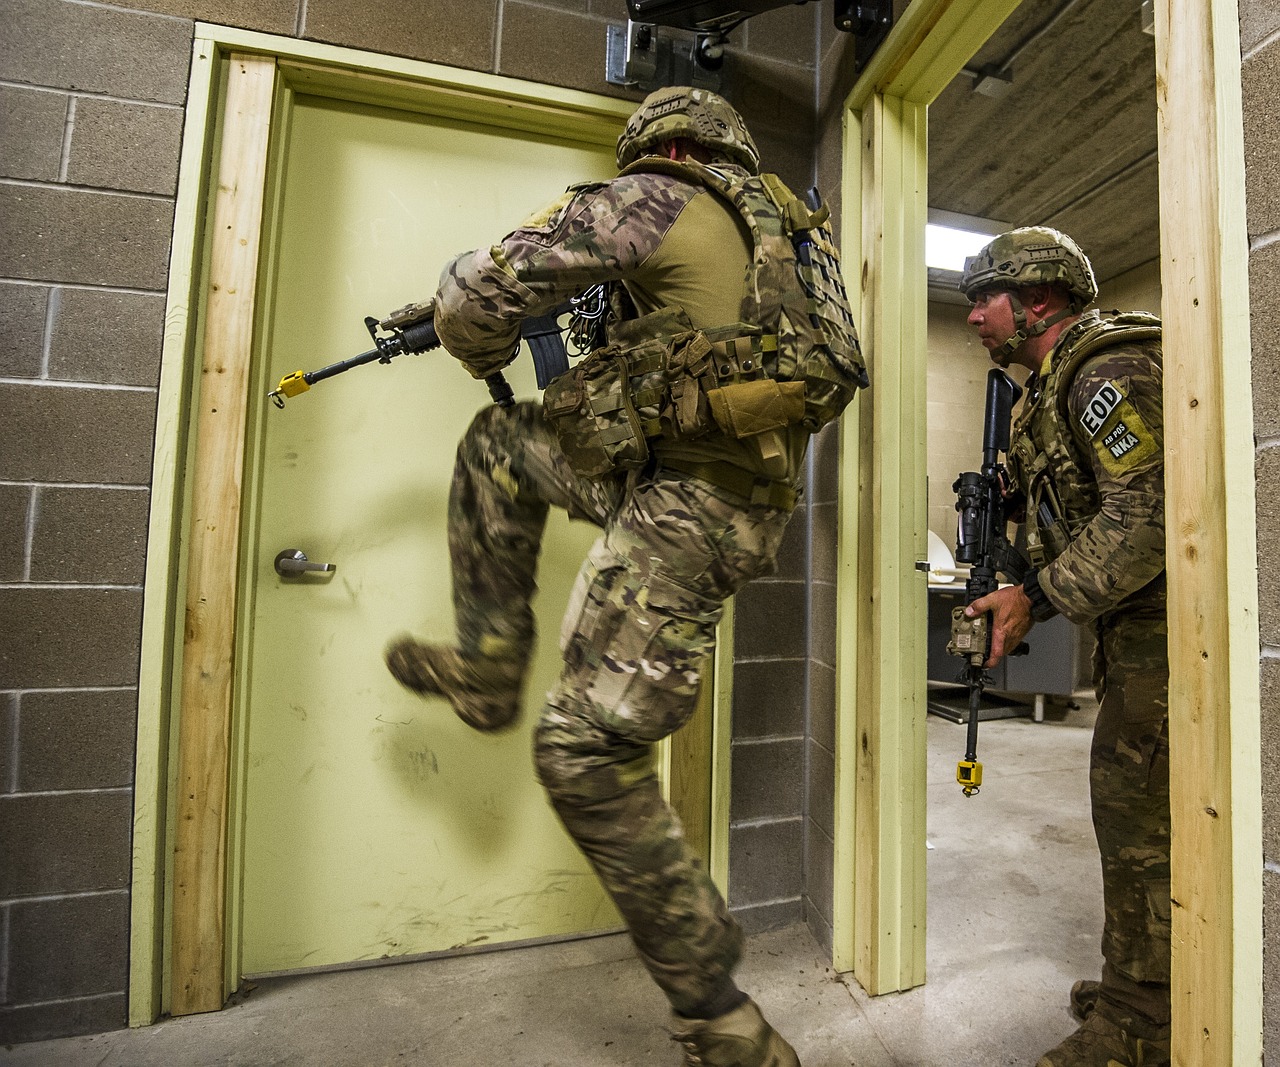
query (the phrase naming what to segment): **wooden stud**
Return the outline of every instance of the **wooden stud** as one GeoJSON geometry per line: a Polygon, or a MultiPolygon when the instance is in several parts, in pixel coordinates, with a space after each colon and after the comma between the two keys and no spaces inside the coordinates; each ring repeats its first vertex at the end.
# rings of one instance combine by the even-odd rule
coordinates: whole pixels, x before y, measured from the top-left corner
{"type": "Polygon", "coordinates": [[[226,825],[229,744],[247,386],[253,334],[254,306],[272,98],[276,74],[274,58],[231,55],[223,114],[221,152],[213,212],[213,230],[196,429],[182,674],[174,869],[172,1011],[175,1015],[220,1009],[224,1000],[226,825]]]}
{"type": "Polygon", "coordinates": [[[167,714],[175,689],[173,643],[177,612],[170,587],[180,558],[181,473],[179,468],[187,409],[190,328],[201,252],[198,221],[208,186],[208,137],[215,109],[217,63],[212,45],[196,39],[188,89],[171,255],[151,487],[151,511],[147,552],[135,770],[130,940],[129,1023],[136,1026],[152,1023],[163,1011],[165,877],[168,845],[164,817],[168,795],[169,732],[167,714]]]}
{"type": "Polygon", "coordinates": [[[672,806],[682,821],[686,842],[705,865],[709,863],[712,837],[711,811],[712,805],[712,788],[711,773],[716,695],[715,688],[714,655],[709,658],[703,673],[704,683],[700,692],[697,708],[689,721],[670,737],[669,792],[672,806]]]}
{"type": "Polygon", "coordinates": [[[1169,589],[1170,725],[1172,796],[1173,952],[1173,1063],[1217,1067],[1260,1063],[1262,1019],[1261,807],[1256,544],[1248,294],[1249,288],[1238,26],[1235,0],[1159,0],[1156,23],[1160,187],[1162,311],[1164,322],[1167,569],[1169,589]]]}

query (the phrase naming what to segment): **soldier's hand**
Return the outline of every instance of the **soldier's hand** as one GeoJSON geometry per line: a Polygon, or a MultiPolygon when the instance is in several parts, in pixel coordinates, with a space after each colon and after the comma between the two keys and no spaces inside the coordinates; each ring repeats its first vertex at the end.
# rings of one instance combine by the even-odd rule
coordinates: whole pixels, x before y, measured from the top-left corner
{"type": "Polygon", "coordinates": [[[1034,624],[1030,601],[1021,585],[1010,585],[976,600],[965,608],[965,617],[974,618],[988,611],[992,613],[990,654],[983,667],[993,668],[1007,652],[1017,648],[1034,624]]]}

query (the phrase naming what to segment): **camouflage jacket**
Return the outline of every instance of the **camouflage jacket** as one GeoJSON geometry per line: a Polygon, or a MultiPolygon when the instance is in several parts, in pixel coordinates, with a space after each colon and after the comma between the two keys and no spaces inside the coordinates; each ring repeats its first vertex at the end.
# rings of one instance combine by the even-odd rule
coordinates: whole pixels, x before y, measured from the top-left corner
{"type": "MultiPolygon", "coordinates": [[[[1116,327],[1113,316],[1090,311],[1064,331],[1039,371],[1027,383],[1028,398],[1015,423],[1009,455],[1009,471],[1027,498],[1028,541],[1044,592],[1053,606],[1074,623],[1087,623],[1123,609],[1144,607],[1163,612],[1165,567],[1162,372],[1160,342],[1121,337],[1109,342],[1103,330],[1116,327]]],[[[1149,336],[1159,320],[1143,315],[1149,336]]]]}
{"type": "MultiPolygon", "coordinates": [[[[671,175],[644,172],[623,174],[611,180],[578,184],[492,247],[460,255],[443,269],[435,304],[435,324],[443,345],[479,379],[509,363],[518,338],[520,320],[544,312],[598,282],[623,281],[640,315],[668,306],[682,306],[695,328],[714,327],[738,321],[752,245],[739,220],[706,189],[671,175]]],[[[744,174],[739,168],[725,165],[722,169],[744,174]]]]}
{"type": "MultiPolygon", "coordinates": [[[[577,184],[490,249],[462,254],[444,268],[435,302],[435,325],[444,346],[478,378],[504,367],[513,357],[521,319],[543,312],[598,282],[622,282],[638,317],[670,307],[681,309],[694,329],[707,330],[739,323],[751,307],[777,304],[777,291],[764,303],[748,294],[748,280],[753,278],[754,239],[742,215],[701,182],[666,161],[640,160],[612,180],[577,184]]],[[[759,475],[763,472],[758,448],[720,433],[710,433],[691,441],[659,442],[654,453],[672,463],[726,463],[759,475]]],[[[796,486],[809,432],[793,426],[785,432],[785,481],[796,486]]],[[[771,257],[766,281],[770,286],[793,285],[801,302],[808,300],[792,267],[781,275],[782,257],[771,257]]],[[[719,163],[715,169],[734,181],[749,177],[743,168],[719,163]]],[[[856,354],[856,335],[850,319],[847,327],[856,354]]]]}

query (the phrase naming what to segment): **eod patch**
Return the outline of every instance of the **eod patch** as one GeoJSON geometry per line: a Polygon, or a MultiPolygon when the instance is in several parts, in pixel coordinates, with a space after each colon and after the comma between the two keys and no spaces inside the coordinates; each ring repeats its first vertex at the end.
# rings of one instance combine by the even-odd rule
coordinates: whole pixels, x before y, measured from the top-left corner
{"type": "Polygon", "coordinates": [[[1121,476],[1157,452],[1157,443],[1138,412],[1115,382],[1109,381],[1102,384],[1086,404],[1079,420],[1088,433],[1106,470],[1114,476],[1121,476]]]}

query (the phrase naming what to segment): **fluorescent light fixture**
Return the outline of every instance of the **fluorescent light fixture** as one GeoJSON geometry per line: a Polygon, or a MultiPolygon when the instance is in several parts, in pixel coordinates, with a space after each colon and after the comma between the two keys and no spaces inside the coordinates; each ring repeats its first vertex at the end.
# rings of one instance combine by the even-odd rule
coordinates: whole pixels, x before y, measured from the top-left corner
{"type": "Polygon", "coordinates": [[[991,233],[958,228],[938,223],[927,223],[926,228],[926,266],[959,272],[963,271],[965,258],[976,254],[993,238],[991,233]]]}

